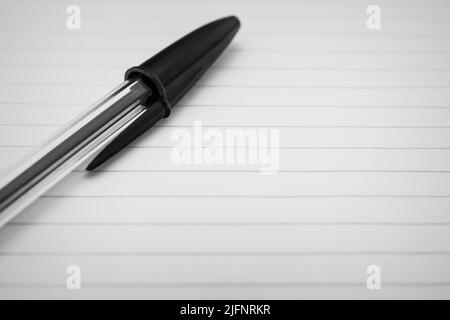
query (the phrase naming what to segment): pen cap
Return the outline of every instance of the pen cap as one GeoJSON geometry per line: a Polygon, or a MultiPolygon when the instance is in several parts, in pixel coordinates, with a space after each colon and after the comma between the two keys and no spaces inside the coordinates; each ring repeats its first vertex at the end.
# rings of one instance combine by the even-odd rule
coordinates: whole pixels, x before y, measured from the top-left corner
{"type": "Polygon", "coordinates": [[[199,28],[185,36],[143,63],[139,66],[130,68],[125,75],[125,79],[139,78],[158,92],[162,101],[166,106],[166,117],[170,112],[170,108],[176,104],[187,92],[218,57],[231,41],[241,25],[237,17],[231,16],[214,21],[199,28]]]}
{"type": "Polygon", "coordinates": [[[192,32],[168,47],[140,65],[129,69],[125,75],[126,80],[138,80],[150,88],[152,93],[144,103],[148,108],[143,114],[125,129],[91,161],[86,170],[93,170],[105,162],[145,132],[163,118],[169,115],[171,109],[187,92],[218,57],[231,41],[241,25],[237,17],[226,17],[212,22],[192,32]]]}

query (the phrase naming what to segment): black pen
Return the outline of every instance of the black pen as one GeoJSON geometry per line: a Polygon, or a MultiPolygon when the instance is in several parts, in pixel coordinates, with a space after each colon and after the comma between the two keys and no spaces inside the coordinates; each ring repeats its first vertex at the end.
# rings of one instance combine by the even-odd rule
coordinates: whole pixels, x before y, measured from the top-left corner
{"type": "Polygon", "coordinates": [[[92,171],[163,118],[168,117],[173,106],[182,98],[229,44],[240,27],[240,21],[235,17],[226,17],[212,22],[190,33],[140,65],[126,71],[124,82],[102,99],[57,133],[54,137],[31,153],[24,161],[13,168],[0,180],[0,228],[21,211],[83,162],[96,155],[86,168],[92,171]]]}

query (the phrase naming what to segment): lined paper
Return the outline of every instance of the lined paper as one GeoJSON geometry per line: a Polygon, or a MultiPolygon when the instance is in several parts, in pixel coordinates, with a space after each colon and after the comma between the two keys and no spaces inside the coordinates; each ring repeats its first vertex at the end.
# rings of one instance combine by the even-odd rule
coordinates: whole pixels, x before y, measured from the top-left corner
{"type": "Polygon", "coordinates": [[[173,1],[76,1],[81,9],[82,29],[68,31],[66,8],[73,2],[44,0],[37,2],[25,0],[0,3],[0,172],[16,161],[123,80],[124,70],[139,63],[196,27],[220,17],[235,13],[243,26],[228,49],[176,108],[169,119],[163,121],[95,173],[86,173],[81,166],[0,231],[0,298],[114,298],[195,299],[400,298],[450,298],[450,78],[450,25],[447,1],[376,1],[382,11],[382,28],[378,31],[366,29],[366,8],[374,2],[350,0],[336,1],[173,1]],[[259,168],[249,164],[177,165],[171,159],[173,130],[190,129],[200,120],[205,129],[255,128],[280,130],[279,173],[261,176],[259,168]],[[71,265],[81,266],[82,290],[68,290],[66,268],[71,265]],[[371,264],[381,267],[382,290],[367,290],[367,269],[371,264]]]}

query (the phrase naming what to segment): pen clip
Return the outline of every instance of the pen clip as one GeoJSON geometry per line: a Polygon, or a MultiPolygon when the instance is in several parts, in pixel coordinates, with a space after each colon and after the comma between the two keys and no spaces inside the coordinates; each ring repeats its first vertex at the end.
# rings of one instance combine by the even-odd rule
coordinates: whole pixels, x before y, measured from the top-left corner
{"type": "Polygon", "coordinates": [[[127,127],[99,152],[90,162],[86,168],[86,170],[91,171],[95,169],[104,163],[140,136],[160,120],[165,117],[166,111],[166,105],[159,100],[148,106],[144,112],[132,122],[127,125],[127,127]]]}

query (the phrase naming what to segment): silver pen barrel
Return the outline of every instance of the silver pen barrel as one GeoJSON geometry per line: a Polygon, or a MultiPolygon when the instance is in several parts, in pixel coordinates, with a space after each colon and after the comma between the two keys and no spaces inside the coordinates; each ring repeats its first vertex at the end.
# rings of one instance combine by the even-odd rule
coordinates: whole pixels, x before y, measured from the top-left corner
{"type": "Polygon", "coordinates": [[[146,110],[144,103],[151,94],[151,90],[139,80],[127,80],[62,129],[44,144],[37,148],[14,167],[6,170],[7,174],[0,179],[0,228],[35,200],[82,163],[100,150],[143,114],[146,110]]]}

